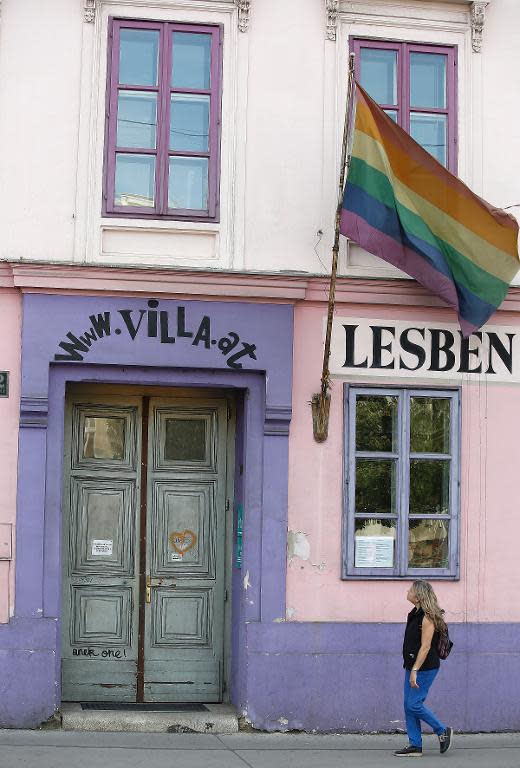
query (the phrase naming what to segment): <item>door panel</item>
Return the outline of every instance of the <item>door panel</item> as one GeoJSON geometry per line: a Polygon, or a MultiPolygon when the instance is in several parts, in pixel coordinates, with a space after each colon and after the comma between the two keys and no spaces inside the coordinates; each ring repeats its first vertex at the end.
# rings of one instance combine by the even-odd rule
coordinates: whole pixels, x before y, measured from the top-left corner
{"type": "Polygon", "coordinates": [[[139,463],[139,439],[140,400],[136,399],[126,407],[100,403],[76,402],[66,414],[66,481],[64,525],[65,548],[63,590],[63,639],[62,696],[65,700],[135,700],[136,690],[138,611],[138,578],[136,542],[138,533],[139,463]]]}
{"type": "MultiPolygon", "coordinates": [[[[71,621],[70,632],[71,642],[75,645],[95,645],[128,646],[131,640],[131,621],[132,593],[130,588],[111,587],[71,586],[71,621]]],[[[116,657],[104,650],[95,657],[116,657]]]]}
{"type": "Polygon", "coordinates": [[[147,537],[149,544],[148,600],[146,604],[145,657],[144,683],[146,699],[172,701],[220,701],[223,653],[225,503],[225,466],[227,431],[227,410],[223,401],[207,402],[196,408],[179,403],[152,400],[150,404],[150,455],[148,485],[147,537]]]}
{"type": "Polygon", "coordinates": [[[68,659],[63,658],[62,663],[62,701],[100,701],[135,702],[135,685],[136,665],[135,661],[121,660],[114,661],[109,669],[105,664],[93,664],[91,659],[76,658],[68,659]],[[134,681],[133,693],[129,694],[129,680],[134,681]]]}
{"type": "Polygon", "coordinates": [[[219,700],[221,686],[220,673],[221,664],[217,661],[204,662],[200,661],[194,662],[184,660],[180,662],[170,661],[166,662],[149,662],[147,666],[147,681],[145,685],[145,699],[150,702],[159,701],[206,702],[214,702],[219,700]],[[172,689],[175,689],[178,698],[172,698],[172,689]],[[167,679],[171,682],[163,682],[167,679]]]}
{"type": "Polygon", "coordinates": [[[199,482],[191,480],[168,481],[160,479],[153,484],[153,523],[150,527],[151,571],[155,576],[167,576],[173,578],[177,576],[190,574],[215,579],[216,519],[215,481],[199,482]]]}
{"type": "Polygon", "coordinates": [[[174,409],[170,406],[155,404],[152,412],[154,441],[153,460],[151,464],[154,471],[177,472],[217,472],[218,436],[218,412],[213,409],[184,406],[174,409]]]}
{"type": "Polygon", "coordinates": [[[72,436],[72,469],[90,469],[96,472],[100,470],[111,471],[136,470],[137,456],[139,444],[138,433],[140,425],[136,418],[138,403],[137,399],[135,408],[116,408],[107,404],[83,405],[76,403],[73,409],[72,436]]]}
{"type": "Polygon", "coordinates": [[[135,481],[95,480],[71,477],[71,573],[75,575],[94,573],[101,575],[124,575],[130,577],[134,575],[134,539],[136,498],[135,497],[135,481]]]}

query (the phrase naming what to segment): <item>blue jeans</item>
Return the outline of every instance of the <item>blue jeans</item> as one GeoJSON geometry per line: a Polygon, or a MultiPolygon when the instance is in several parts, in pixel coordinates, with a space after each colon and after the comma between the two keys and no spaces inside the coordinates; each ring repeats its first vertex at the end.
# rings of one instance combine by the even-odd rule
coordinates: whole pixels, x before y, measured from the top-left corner
{"type": "Polygon", "coordinates": [[[417,682],[420,688],[412,688],[410,685],[410,671],[405,669],[404,688],[404,706],[407,732],[410,744],[416,747],[422,747],[421,720],[427,723],[437,735],[441,734],[447,729],[424,704],[430,688],[438,672],[438,669],[419,671],[417,674],[417,682]]]}

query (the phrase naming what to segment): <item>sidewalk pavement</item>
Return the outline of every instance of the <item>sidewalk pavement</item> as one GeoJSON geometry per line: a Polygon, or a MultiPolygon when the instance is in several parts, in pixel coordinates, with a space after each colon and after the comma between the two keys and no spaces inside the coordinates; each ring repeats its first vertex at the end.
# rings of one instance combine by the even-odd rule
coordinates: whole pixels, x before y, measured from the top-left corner
{"type": "MultiPolygon", "coordinates": [[[[56,730],[32,731],[0,729],[0,768],[292,768],[386,768],[401,765],[416,759],[394,757],[392,751],[406,744],[407,739],[401,735],[339,735],[240,733],[233,735],[79,732],[56,730]]],[[[476,768],[520,768],[520,733],[499,734],[456,735],[453,749],[445,756],[439,755],[437,738],[431,735],[424,736],[424,754],[419,763],[422,768],[476,768]]]]}

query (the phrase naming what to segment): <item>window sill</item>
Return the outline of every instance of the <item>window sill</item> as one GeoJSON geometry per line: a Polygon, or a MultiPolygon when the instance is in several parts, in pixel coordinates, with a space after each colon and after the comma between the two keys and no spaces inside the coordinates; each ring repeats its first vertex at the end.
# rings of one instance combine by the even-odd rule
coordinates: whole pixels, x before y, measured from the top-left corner
{"type": "Polygon", "coordinates": [[[180,266],[211,266],[218,262],[219,225],[212,222],[201,222],[173,220],[169,221],[154,219],[132,219],[117,217],[105,217],[101,219],[99,256],[96,260],[118,264],[139,263],[157,266],[169,266],[173,264],[180,266]]]}
{"type": "Polygon", "coordinates": [[[182,219],[177,217],[162,217],[142,216],[138,214],[130,214],[122,215],[118,213],[103,213],[100,220],[102,226],[111,228],[134,229],[159,229],[189,231],[206,231],[217,232],[219,229],[219,222],[217,219],[199,218],[182,219]]]}
{"type": "Polygon", "coordinates": [[[460,581],[460,575],[432,575],[425,572],[421,574],[412,574],[400,576],[396,575],[343,575],[341,578],[342,581],[411,581],[421,579],[429,581],[460,581]]]}
{"type": "Polygon", "coordinates": [[[155,224],[163,222],[170,223],[177,223],[185,226],[193,223],[218,224],[220,220],[218,216],[211,217],[207,216],[192,216],[188,215],[184,216],[166,215],[155,216],[154,214],[149,214],[134,212],[125,213],[119,212],[103,212],[102,219],[116,219],[122,221],[136,221],[151,222],[155,224]]]}

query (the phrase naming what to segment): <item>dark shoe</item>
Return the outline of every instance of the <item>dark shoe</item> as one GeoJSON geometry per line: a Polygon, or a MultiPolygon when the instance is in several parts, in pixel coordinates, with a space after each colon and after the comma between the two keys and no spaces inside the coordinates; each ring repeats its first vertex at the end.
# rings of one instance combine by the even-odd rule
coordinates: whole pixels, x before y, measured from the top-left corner
{"type": "Polygon", "coordinates": [[[422,757],[422,748],[410,745],[394,752],[394,756],[422,757]]]}
{"type": "Polygon", "coordinates": [[[441,754],[445,754],[449,750],[452,745],[453,741],[453,729],[450,727],[448,727],[443,734],[439,735],[440,751],[441,754]]]}

